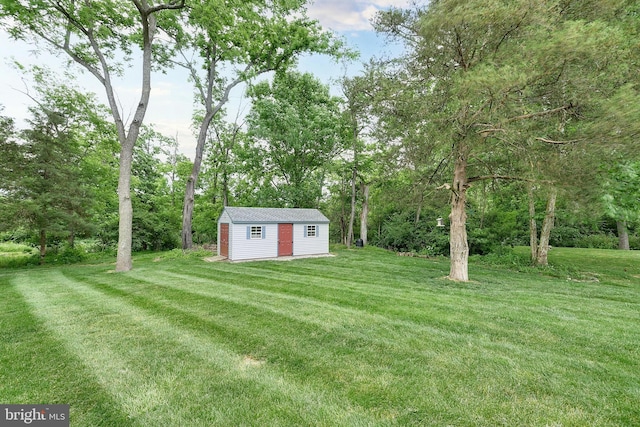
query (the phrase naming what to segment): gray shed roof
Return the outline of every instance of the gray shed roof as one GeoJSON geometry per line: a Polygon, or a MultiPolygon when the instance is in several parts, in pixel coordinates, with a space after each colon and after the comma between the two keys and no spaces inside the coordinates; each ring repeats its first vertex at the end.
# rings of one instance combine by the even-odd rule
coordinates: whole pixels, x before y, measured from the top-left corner
{"type": "Polygon", "coordinates": [[[266,208],[244,207],[225,207],[224,210],[229,216],[233,223],[330,223],[329,219],[322,214],[319,210],[315,209],[291,208],[266,208]]]}

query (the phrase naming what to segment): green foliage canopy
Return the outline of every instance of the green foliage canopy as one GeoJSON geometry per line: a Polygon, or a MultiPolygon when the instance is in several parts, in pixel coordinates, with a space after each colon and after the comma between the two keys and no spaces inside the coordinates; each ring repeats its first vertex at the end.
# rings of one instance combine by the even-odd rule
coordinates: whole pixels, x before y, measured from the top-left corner
{"type": "Polygon", "coordinates": [[[259,170],[262,175],[262,183],[275,191],[276,198],[283,206],[298,207],[316,207],[320,197],[323,180],[322,171],[341,148],[342,121],[340,120],[339,99],[330,95],[329,89],[309,73],[283,72],[275,75],[273,83],[261,82],[252,87],[250,92],[253,102],[252,109],[248,117],[249,134],[253,137],[252,154],[255,170],[259,170]]]}

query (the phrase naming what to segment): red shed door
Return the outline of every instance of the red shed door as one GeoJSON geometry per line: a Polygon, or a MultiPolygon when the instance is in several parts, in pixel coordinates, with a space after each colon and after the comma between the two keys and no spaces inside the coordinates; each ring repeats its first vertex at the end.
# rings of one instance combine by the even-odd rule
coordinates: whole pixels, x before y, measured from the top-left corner
{"type": "Polygon", "coordinates": [[[219,255],[226,257],[228,257],[229,241],[229,223],[220,223],[220,242],[219,255]]]}
{"type": "Polygon", "coordinates": [[[293,224],[278,224],[278,256],[293,256],[293,224]]]}

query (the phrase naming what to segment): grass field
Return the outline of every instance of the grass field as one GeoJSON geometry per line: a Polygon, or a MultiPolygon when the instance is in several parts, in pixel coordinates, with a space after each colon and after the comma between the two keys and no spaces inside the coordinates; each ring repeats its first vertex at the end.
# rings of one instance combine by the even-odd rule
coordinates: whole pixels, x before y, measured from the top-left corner
{"type": "Polygon", "coordinates": [[[519,272],[474,261],[470,268],[471,283],[456,283],[446,280],[447,260],[400,257],[372,247],[358,250],[335,249],[336,257],[299,260],[288,262],[208,263],[197,257],[142,255],[135,258],[133,272],[114,274],[112,263],[0,270],[0,403],[70,403],[72,426],[370,426],[403,425],[438,426],[640,426],[640,253],[556,248],[549,257],[556,266],[553,276],[533,271],[519,272]]]}

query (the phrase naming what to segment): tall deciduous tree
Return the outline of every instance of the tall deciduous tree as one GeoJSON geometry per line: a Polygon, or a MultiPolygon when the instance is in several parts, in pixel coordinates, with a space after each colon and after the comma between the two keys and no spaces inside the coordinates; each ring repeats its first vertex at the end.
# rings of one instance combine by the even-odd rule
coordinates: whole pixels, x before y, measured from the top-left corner
{"type": "MultiPolygon", "coordinates": [[[[360,169],[364,162],[363,156],[365,148],[363,131],[367,127],[370,116],[369,111],[370,105],[367,94],[370,81],[364,77],[355,77],[351,78],[344,78],[341,83],[343,95],[345,99],[345,108],[343,113],[345,122],[344,148],[352,153],[351,174],[351,206],[345,242],[348,248],[352,245],[354,237],[354,226],[356,214],[356,204],[358,184],[360,169]]],[[[367,228],[368,189],[367,184],[362,184],[363,206],[367,206],[362,212],[361,231],[361,237],[366,243],[367,235],[366,226],[367,228]]]]}
{"type": "Polygon", "coordinates": [[[209,161],[208,166],[211,200],[215,205],[220,197],[221,206],[229,206],[230,195],[231,177],[237,167],[234,160],[242,141],[246,134],[242,129],[244,123],[239,123],[237,119],[235,123],[218,122],[213,125],[210,140],[210,150],[207,157],[209,161]]]}
{"type": "Polygon", "coordinates": [[[281,72],[275,75],[273,83],[261,82],[251,88],[250,93],[253,100],[253,107],[248,117],[249,133],[254,139],[254,158],[257,166],[261,171],[263,186],[272,188],[279,203],[284,206],[295,207],[317,207],[319,201],[324,180],[324,169],[341,147],[342,123],[339,112],[339,99],[330,95],[329,88],[309,73],[281,72]]]}
{"type": "Polygon", "coordinates": [[[1,0],[0,5],[0,19],[13,37],[21,40],[46,41],[53,52],[65,54],[95,77],[104,88],[120,142],[118,193],[119,201],[119,232],[116,271],[129,271],[132,267],[132,228],[133,212],[131,198],[131,172],[133,149],[146,113],[150,99],[154,41],[157,31],[158,15],[164,11],[184,8],[184,0],[171,0],[163,1],[141,0],[121,1],[117,0],[91,1],[61,0],[57,1],[45,0],[20,1],[16,0],[1,0]],[[122,72],[123,65],[117,58],[124,58],[124,62],[129,62],[136,47],[141,49],[140,63],[142,71],[140,86],[140,97],[131,121],[128,126],[124,121],[113,82],[114,75],[122,72]]]}
{"type": "Polygon", "coordinates": [[[234,87],[261,74],[285,68],[293,63],[302,53],[311,52],[337,55],[340,45],[314,21],[307,18],[305,12],[306,0],[283,1],[277,0],[224,0],[200,0],[191,2],[184,24],[184,31],[171,33],[181,47],[181,59],[176,62],[188,70],[195,87],[198,104],[204,111],[199,117],[197,146],[191,175],[187,180],[183,208],[182,245],[184,249],[192,247],[192,221],[196,188],[210,124],[227,102],[234,87]]]}

